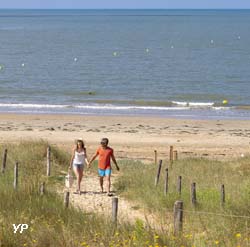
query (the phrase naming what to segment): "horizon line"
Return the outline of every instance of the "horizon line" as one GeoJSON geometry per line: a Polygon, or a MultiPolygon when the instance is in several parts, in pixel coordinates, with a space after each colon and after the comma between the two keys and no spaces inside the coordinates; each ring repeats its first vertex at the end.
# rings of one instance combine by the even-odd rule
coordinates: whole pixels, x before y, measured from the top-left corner
{"type": "Polygon", "coordinates": [[[250,6],[249,8],[0,8],[0,10],[247,10],[245,11],[250,10],[250,6]]]}

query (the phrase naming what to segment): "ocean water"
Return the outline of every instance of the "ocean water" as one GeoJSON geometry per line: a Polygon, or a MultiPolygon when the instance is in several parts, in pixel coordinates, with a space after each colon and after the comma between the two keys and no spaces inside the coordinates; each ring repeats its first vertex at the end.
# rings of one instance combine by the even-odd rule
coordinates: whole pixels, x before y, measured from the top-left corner
{"type": "Polygon", "coordinates": [[[250,11],[246,10],[229,11],[217,10],[73,10],[0,10],[0,112],[47,113],[124,115],[158,115],[168,117],[250,119],[250,11]]]}

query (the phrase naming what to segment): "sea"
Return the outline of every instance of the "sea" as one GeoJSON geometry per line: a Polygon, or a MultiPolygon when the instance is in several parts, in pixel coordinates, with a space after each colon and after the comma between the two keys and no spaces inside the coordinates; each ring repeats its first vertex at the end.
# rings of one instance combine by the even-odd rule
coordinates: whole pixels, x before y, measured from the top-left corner
{"type": "Polygon", "coordinates": [[[250,119],[250,10],[0,10],[0,113],[55,114],[153,116],[177,118],[204,119],[250,119]]]}

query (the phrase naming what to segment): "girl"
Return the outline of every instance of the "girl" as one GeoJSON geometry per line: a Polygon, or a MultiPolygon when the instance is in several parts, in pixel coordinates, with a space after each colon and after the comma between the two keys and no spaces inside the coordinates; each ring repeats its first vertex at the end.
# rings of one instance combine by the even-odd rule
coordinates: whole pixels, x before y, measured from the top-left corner
{"type": "Polygon", "coordinates": [[[76,142],[76,145],[74,149],[73,150],[71,159],[69,169],[72,169],[72,165],[76,178],[77,176],[77,189],[76,191],[80,196],[81,192],[80,186],[82,179],[83,175],[83,171],[85,164],[89,165],[89,163],[87,159],[86,149],[84,145],[84,143],[82,139],[78,139],[76,142]]]}

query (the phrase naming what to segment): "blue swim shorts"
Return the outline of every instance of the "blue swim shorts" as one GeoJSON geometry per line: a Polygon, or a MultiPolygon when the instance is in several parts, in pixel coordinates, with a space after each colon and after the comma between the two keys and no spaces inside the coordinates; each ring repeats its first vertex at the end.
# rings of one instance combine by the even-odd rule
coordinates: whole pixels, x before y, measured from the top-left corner
{"type": "Polygon", "coordinates": [[[100,177],[109,176],[111,176],[111,169],[110,168],[108,169],[98,169],[98,173],[100,177]]]}

